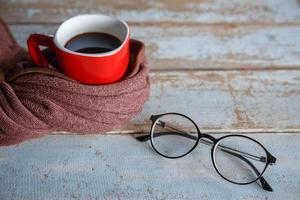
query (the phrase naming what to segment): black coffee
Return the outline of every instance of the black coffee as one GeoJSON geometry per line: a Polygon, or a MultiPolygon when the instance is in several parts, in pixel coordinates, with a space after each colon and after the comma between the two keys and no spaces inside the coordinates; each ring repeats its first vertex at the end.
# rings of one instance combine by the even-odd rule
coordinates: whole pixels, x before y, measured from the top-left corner
{"type": "Polygon", "coordinates": [[[87,33],[84,33],[76,36],[71,39],[66,43],[65,48],[75,52],[91,54],[102,53],[108,52],[113,50],[117,48],[121,45],[121,41],[116,37],[112,35],[106,33],[96,32],[91,32],[87,33]]]}

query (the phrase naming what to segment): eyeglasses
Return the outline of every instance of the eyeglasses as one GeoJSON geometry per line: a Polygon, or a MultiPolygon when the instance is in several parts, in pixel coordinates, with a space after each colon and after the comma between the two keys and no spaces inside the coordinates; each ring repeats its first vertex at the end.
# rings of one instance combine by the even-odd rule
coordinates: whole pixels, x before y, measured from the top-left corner
{"type": "Polygon", "coordinates": [[[180,113],[164,113],[166,114],[152,115],[150,119],[152,123],[150,134],[136,137],[137,141],[144,142],[150,139],[152,148],[159,154],[164,157],[174,159],[182,157],[193,151],[199,143],[199,142],[205,145],[211,146],[211,158],[215,169],[220,176],[231,183],[242,185],[250,184],[258,181],[263,189],[267,191],[274,191],[263,176],[263,174],[268,166],[276,163],[276,158],[268,152],[264,146],[257,141],[249,137],[242,135],[227,135],[217,139],[210,135],[201,133],[198,127],[192,119],[180,113]]]}

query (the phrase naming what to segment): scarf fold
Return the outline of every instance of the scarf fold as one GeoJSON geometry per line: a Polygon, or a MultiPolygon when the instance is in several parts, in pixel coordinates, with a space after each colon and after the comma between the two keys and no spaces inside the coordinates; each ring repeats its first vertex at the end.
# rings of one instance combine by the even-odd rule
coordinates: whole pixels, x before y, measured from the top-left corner
{"type": "Polygon", "coordinates": [[[150,87],[148,75],[149,69],[145,56],[143,43],[132,39],[130,42],[130,63],[125,77],[120,81],[115,83],[104,85],[84,85],[68,77],[61,73],[55,61],[55,54],[48,49],[43,52],[48,61],[52,64],[53,68],[40,68],[34,65],[27,52],[18,45],[12,35],[5,23],[0,18],[0,42],[1,46],[0,51],[0,146],[4,146],[16,144],[23,142],[29,139],[40,137],[55,131],[61,131],[74,132],[82,134],[93,133],[103,133],[122,126],[127,123],[140,112],[149,95],[149,87],[150,87]]]}

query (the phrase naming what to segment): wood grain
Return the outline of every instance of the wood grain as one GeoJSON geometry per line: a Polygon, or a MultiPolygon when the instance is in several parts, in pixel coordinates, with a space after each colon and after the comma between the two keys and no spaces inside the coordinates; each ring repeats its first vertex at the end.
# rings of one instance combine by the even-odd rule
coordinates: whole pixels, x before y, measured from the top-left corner
{"type": "MultiPolygon", "coordinates": [[[[220,26],[216,27],[204,26],[192,26],[182,25],[177,27],[161,25],[131,25],[132,37],[144,41],[146,45],[146,52],[152,69],[162,70],[179,69],[181,70],[186,69],[258,69],[295,69],[300,68],[300,40],[298,39],[300,34],[300,26],[281,26],[265,28],[261,27],[253,26],[242,27],[238,26],[220,26]]],[[[11,28],[18,42],[25,47],[27,38],[31,33],[36,32],[54,34],[59,25],[10,25],[11,28]]]]}
{"type": "Polygon", "coordinates": [[[122,19],[133,22],[153,22],[192,23],[215,24],[223,23],[238,24],[250,24],[248,23],[260,24],[285,23],[296,24],[300,24],[300,16],[299,1],[295,0],[272,0],[262,1],[258,0],[228,1],[217,0],[213,1],[207,0],[192,0],[188,1],[182,0],[167,0],[163,1],[149,0],[142,0],[134,1],[128,0],[122,1],[100,0],[87,1],[67,0],[63,1],[59,0],[53,0],[49,1],[45,0],[20,0],[10,1],[0,0],[0,13],[8,22],[15,23],[57,23],[63,21],[68,18],[75,15],[85,13],[102,13],[116,16],[122,19]]]}
{"type": "Polygon", "coordinates": [[[213,169],[210,154],[210,148],[201,144],[189,155],[183,158],[173,160],[164,158],[155,153],[150,147],[148,143],[140,143],[129,136],[50,136],[28,142],[17,146],[0,148],[0,199],[20,200],[39,199],[47,200],[54,199],[75,199],[80,200],[113,199],[128,199],[132,200],[147,199],[190,199],[217,200],[221,199],[228,200],[248,199],[255,200],[267,199],[278,200],[296,200],[300,195],[300,178],[299,174],[300,168],[300,139],[299,134],[280,134],[272,135],[259,133],[252,136],[263,144],[277,159],[277,165],[269,166],[263,177],[273,186],[274,192],[267,192],[261,189],[257,183],[245,186],[235,185],[225,181],[213,169]]]}
{"type": "Polygon", "coordinates": [[[147,123],[147,130],[149,130],[149,115],[167,112],[179,112],[187,115],[194,119],[201,129],[225,131],[223,130],[237,130],[250,131],[254,129],[270,129],[274,131],[283,129],[300,130],[300,71],[279,71],[232,71],[228,72],[224,71],[208,72],[199,71],[185,72],[156,72],[151,74],[152,85],[151,86],[151,97],[144,107],[142,113],[132,122],[131,126],[123,128],[126,130],[141,130],[140,126],[147,123]]]}

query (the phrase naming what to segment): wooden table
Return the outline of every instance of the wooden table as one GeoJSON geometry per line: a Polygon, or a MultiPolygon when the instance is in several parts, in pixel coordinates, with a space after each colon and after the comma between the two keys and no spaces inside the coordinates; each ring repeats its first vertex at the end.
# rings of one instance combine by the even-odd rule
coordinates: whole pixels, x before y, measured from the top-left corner
{"type": "Polygon", "coordinates": [[[251,0],[222,1],[172,0],[159,1],[149,0],[131,1],[127,0],[118,2],[109,0],[97,1],[54,0],[48,1],[28,0],[0,1],[0,14],[9,24],[18,42],[25,47],[28,35],[33,32],[53,33],[62,21],[77,14],[88,13],[101,13],[116,16],[127,21],[130,25],[133,37],[146,42],[148,60],[151,66],[151,95],[141,114],[125,127],[103,135],[82,136],[75,133],[54,133],[46,137],[14,146],[0,148],[0,199],[23,199],[185,199],[282,199],[295,200],[300,199],[300,47],[300,1],[290,0],[257,1],[251,0]],[[241,186],[231,184],[221,179],[214,170],[209,155],[209,149],[201,147],[185,158],[174,160],[165,159],[159,156],[145,143],[139,143],[132,138],[131,134],[149,130],[149,123],[148,119],[150,115],[170,111],[181,112],[193,118],[204,132],[219,135],[231,133],[246,134],[261,141],[278,159],[278,164],[269,168],[265,176],[275,189],[273,193],[265,192],[256,184],[241,186]]]}

